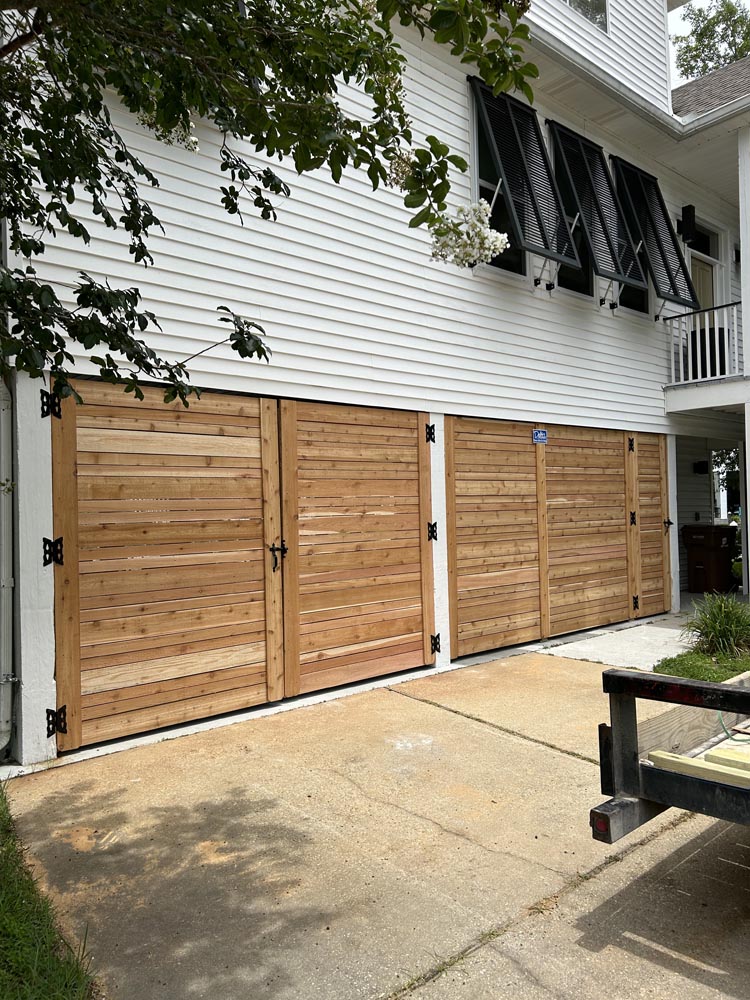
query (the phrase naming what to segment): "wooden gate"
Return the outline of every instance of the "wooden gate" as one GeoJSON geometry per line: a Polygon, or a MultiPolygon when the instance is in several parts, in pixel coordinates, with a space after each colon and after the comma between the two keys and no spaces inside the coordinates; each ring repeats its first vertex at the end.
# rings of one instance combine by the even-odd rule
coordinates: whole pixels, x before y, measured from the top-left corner
{"type": "Polygon", "coordinates": [[[430,462],[425,430],[427,415],[367,408],[285,401],[281,402],[284,538],[289,551],[284,563],[286,672],[285,693],[290,696],[435,661],[431,646],[433,596],[432,555],[426,532],[430,518],[430,462]]]}
{"type": "Polygon", "coordinates": [[[671,607],[671,578],[669,536],[669,519],[666,441],[663,436],[645,433],[626,434],[626,442],[629,525],[629,555],[631,567],[631,588],[634,599],[632,610],[634,618],[666,612],[671,607]],[[634,525],[631,511],[636,513],[634,525]]]}
{"type": "Polygon", "coordinates": [[[547,444],[533,444],[534,425],[464,418],[446,418],[446,465],[452,656],[458,656],[665,611],[670,605],[669,541],[665,523],[667,516],[666,445],[663,436],[564,426],[547,426],[547,444]]]}
{"type": "Polygon", "coordinates": [[[549,444],[540,447],[544,452],[549,546],[549,636],[625,620],[630,617],[626,506],[625,458],[622,432],[605,430],[555,426],[549,428],[549,444]]]}
{"type": "Polygon", "coordinates": [[[64,563],[56,567],[57,703],[67,705],[67,733],[59,736],[62,750],[223,712],[282,697],[281,576],[265,573],[269,545],[278,540],[278,447],[275,403],[226,395],[205,395],[186,410],[180,403],[165,406],[159,389],[146,389],[142,404],[121,389],[88,381],[79,387],[87,402],[82,408],[66,400],[62,419],[54,422],[55,535],[63,537],[64,563]]]}
{"type": "Polygon", "coordinates": [[[537,456],[529,425],[481,419],[450,418],[445,421],[450,604],[452,610],[451,653],[453,657],[538,638],[541,633],[538,500],[536,464],[537,456]]]}
{"type": "Polygon", "coordinates": [[[83,408],[66,400],[62,419],[53,423],[53,480],[56,537],[63,538],[64,564],[55,566],[57,707],[66,706],[67,732],[59,734],[58,747],[66,749],[222,713],[303,692],[432,662],[432,561],[426,535],[430,512],[430,470],[423,415],[292,402],[280,402],[206,392],[186,410],[180,403],[164,405],[161,390],[149,387],[142,403],[123,393],[122,387],[82,382],[83,408]]]}

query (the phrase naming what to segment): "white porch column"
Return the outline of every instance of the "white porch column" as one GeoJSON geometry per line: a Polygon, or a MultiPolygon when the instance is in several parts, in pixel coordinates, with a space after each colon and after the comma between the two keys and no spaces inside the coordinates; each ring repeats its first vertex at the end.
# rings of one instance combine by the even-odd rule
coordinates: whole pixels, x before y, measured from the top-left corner
{"type": "Polygon", "coordinates": [[[444,666],[450,664],[450,627],[449,604],[447,526],[444,416],[440,414],[432,413],[429,421],[435,425],[435,442],[432,446],[431,467],[432,517],[438,524],[438,539],[433,544],[434,590],[435,598],[435,633],[441,636],[441,650],[436,655],[435,666],[444,666]]]}
{"type": "Polygon", "coordinates": [[[747,596],[750,591],[750,559],[748,555],[748,542],[749,534],[748,530],[747,499],[750,494],[748,487],[748,470],[747,452],[748,432],[748,426],[750,418],[750,404],[745,403],[745,442],[739,445],[740,483],[741,528],[742,562],[742,593],[747,596]]]}
{"type": "Polygon", "coordinates": [[[676,435],[671,434],[666,436],[667,446],[668,516],[673,523],[669,530],[670,553],[671,589],[671,610],[674,614],[680,611],[681,589],[680,568],[677,477],[677,440],[676,435]]]}
{"type": "Polygon", "coordinates": [[[743,306],[742,340],[746,371],[750,372],[750,126],[745,126],[738,131],[738,148],[739,216],[739,226],[741,261],[741,298],[743,306]],[[746,308],[747,318],[743,315],[746,308]]]}
{"type": "Polygon", "coordinates": [[[54,566],[43,567],[43,537],[53,538],[51,444],[51,417],[42,419],[40,409],[40,390],[45,387],[43,381],[20,374],[15,379],[15,420],[14,483],[16,542],[14,574],[15,582],[15,671],[20,681],[15,702],[17,727],[11,753],[22,764],[36,763],[56,757],[56,741],[46,737],[46,709],[56,707],[54,619],[54,566]]]}

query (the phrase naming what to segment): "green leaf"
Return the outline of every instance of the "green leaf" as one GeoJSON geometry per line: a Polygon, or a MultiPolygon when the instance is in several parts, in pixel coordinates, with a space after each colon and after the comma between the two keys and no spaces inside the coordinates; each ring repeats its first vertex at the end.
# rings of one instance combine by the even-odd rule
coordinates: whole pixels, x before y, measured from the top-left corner
{"type": "MultiPolygon", "coordinates": [[[[332,4],[319,0],[278,5],[241,5],[221,0],[105,4],[88,2],[47,4],[42,39],[33,49],[22,46],[0,68],[10,99],[0,103],[0,207],[9,259],[31,261],[44,254],[59,231],[76,247],[92,241],[85,220],[94,218],[114,235],[95,265],[105,276],[97,280],[85,275],[60,298],[32,269],[0,267],[0,315],[13,317],[0,343],[0,376],[16,368],[38,375],[50,370],[62,386],[76,357],[96,352],[102,377],[141,397],[140,382],[163,382],[168,398],[186,401],[193,392],[186,358],[160,355],[153,344],[160,317],[142,308],[138,288],[111,288],[106,275],[120,276],[129,260],[151,267],[150,241],[162,225],[147,196],[160,180],[138,150],[146,147],[136,131],[147,131],[149,145],[166,141],[177,148],[153,157],[153,163],[179,162],[179,176],[201,177],[217,142],[220,150],[215,195],[233,225],[245,226],[248,211],[271,224],[291,190],[270,165],[275,160],[303,175],[327,165],[333,183],[341,183],[346,168],[363,169],[374,189],[382,183],[395,150],[413,151],[412,125],[401,83],[407,59],[391,28],[397,22],[414,27],[429,46],[443,44],[445,52],[472,64],[493,89],[514,89],[530,98],[537,67],[523,58],[528,26],[515,20],[524,3],[510,4],[504,20],[502,1],[487,5],[471,0],[437,0],[426,8],[399,0],[375,0],[374,15],[357,3],[332,4]],[[120,103],[132,118],[120,133],[107,105],[120,103]],[[191,120],[206,147],[193,161],[191,120]],[[345,84],[358,88],[356,102],[351,102],[345,84]]],[[[431,223],[448,199],[452,170],[466,171],[466,160],[451,152],[438,127],[413,154],[413,174],[404,181],[406,210],[416,212],[411,227],[431,223]]],[[[221,328],[240,358],[268,359],[269,353],[252,322],[227,311],[220,314],[221,328]]],[[[0,9],[0,36],[12,38],[27,7],[0,9]]],[[[253,230],[247,227],[245,240],[251,248],[253,230]]],[[[166,226],[165,240],[177,238],[166,226]]]]}
{"type": "Polygon", "coordinates": [[[416,228],[422,225],[429,220],[432,214],[431,207],[427,206],[409,220],[409,228],[416,228]]]}
{"type": "Polygon", "coordinates": [[[416,208],[424,204],[427,198],[427,192],[423,189],[409,193],[404,197],[404,205],[408,208],[416,208]]]}
{"type": "Polygon", "coordinates": [[[468,164],[466,160],[457,154],[450,154],[445,157],[449,162],[458,168],[461,172],[466,172],[468,168],[468,164]]]}

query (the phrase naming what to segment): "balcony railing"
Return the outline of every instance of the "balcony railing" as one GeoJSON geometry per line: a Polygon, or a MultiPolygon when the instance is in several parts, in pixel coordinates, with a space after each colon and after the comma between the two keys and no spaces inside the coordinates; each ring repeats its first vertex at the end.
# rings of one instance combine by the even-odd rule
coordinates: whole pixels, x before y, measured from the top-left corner
{"type": "Polygon", "coordinates": [[[725,305],[665,318],[664,321],[670,333],[671,384],[702,382],[742,374],[740,302],[734,302],[725,305]]]}

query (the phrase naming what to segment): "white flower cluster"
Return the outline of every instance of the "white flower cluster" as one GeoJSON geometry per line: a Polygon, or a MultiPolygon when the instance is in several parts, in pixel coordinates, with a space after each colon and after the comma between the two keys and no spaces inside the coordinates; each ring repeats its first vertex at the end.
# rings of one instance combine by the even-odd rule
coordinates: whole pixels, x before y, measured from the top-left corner
{"type": "Polygon", "coordinates": [[[490,225],[490,207],[487,202],[482,201],[457,208],[455,219],[450,220],[445,218],[431,226],[433,243],[432,258],[460,267],[472,267],[480,263],[487,263],[508,248],[509,242],[507,235],[493,230],[490,225]]]}
{"type": "Polygon", "coordinates": [[[413,167],[411,156],[405,152],[398,152],[390,161],[388,173],[388,185],[394,188],[405,189],[405,184],[411,175],[413,167]]]}
{"type": "Polygon", "coordinates": [[[153,132],[158,140],[168,145],[179,145],[191,152],[198,152],[200,148],[197,139],[191,134],[195,127],[193,122],[189,122],[189,128],[181,124],[175,128],[168,131],[157,126],[153,116],[144,113],[138,116],[138,120],[141,125],[153,132]]]}

